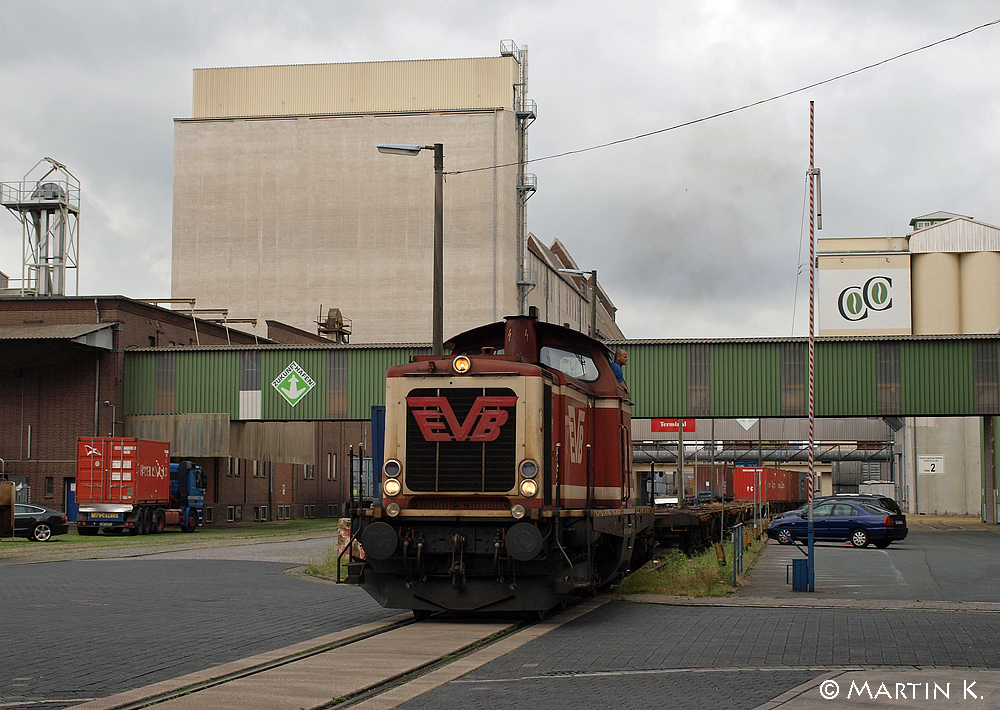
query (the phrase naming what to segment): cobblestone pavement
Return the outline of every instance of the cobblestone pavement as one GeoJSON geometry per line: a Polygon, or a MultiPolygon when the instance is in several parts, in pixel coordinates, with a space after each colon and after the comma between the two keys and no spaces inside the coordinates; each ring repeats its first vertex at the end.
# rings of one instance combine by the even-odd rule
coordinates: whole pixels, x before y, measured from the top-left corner
{"type": "Polygon", "coordinates": [[[0,670],[0,708],[47,699],[46,708],[56,708],[146,685],[397,614],[380,607],[359,588],[293,577],[283,573],[289,564],[218,560],[173,560],[152,558],[97,560],[9,566],[0,575],[0,593],[4,600],[4,612],[0,617],[0,636],[8,646],[0,670]]]}
{"type": "Polygon", "coordinates": [[[929,666],[976,669],[1000,667],[1000,613],[915,610],[780,608],[677,606],[612,601],[587,615],[554,630],[463,677],[398,706],[405,710],[452,707],[475,708],[545,708],[551,710],[590,708],[699,708],[756,708],[787,691],[836,670],[879,667],[888,673],[929,666]]]}
{"type": "MultiPolygon", "coordinates": [[[[1000,708],[1000,602],[931,602],[846,598],[836,594],[763,596],[758,586],[755,597],[688,600],[649,596],[614,599],[513,649],[471,672],[398,705],[407,710],[430,708],[545,708],[549,710],[593,708],[729,708],[750,710],[777,707],[773,700],[787,693],[786,708],[849,707],[820,699],[820,681],[837,677],[846,690],[847,679],[878,678],[916,683],[931,679],[960,684],[959,671],[993,692],[976,708],[1000,708]]],[[[5,567],[0,574],[0,590],[6,602],[0,632],[11,648],[0,668],[0,708],[30,706],[58,708],[158,682],[394,615],[394,611],[381,609],[360,589],[289,576],[288,567],[308,561],[326,542],[303,541],[214,550],[193,550],[141,558],[57,562],[5,567]]]]}

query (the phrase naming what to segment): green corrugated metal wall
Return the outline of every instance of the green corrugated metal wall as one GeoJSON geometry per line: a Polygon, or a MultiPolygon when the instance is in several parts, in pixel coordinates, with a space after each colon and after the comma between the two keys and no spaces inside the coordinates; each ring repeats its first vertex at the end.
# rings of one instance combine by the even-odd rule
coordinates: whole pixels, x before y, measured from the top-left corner
{"type": "MultiPolygon", "coordinates": [[[[388,346],[383,348],[334,349],[278,348],[260,349],[260,379],[261,419],[267,421],[310,421],[332,419],[364,420],[370,418],[370,406],[384,403],[386,370],[391,366],[408,362],[413,355],[428,350],[388,346]],[[315,383],[315,387],[293,407],[271,384],[294,361],[315,383]]],[[[239,419],[239,398],[243,350],[172,349],[156,351],[127,352],[125,360],[125,415],[144,415],[190,413],[226,413],[234,420],[239,419]]]]}
{"type": "Polygon", "coordinates": [[[124,368],[124,408],[126,414],[155,414],[155,354],[148,352],[136,353],[126,352],[124,368]]]}
{"type": "Polygon", "coordinates": [[[817,345],[815,368],[816,372],[815,387],[816,416],[870,416],[876,412],[876,343],[859,341],[822,343],[817,345]]]}
{"type": "Polygon", "coordinates": [[[756,416],[780,417],[782,413],[781,404],[781,345],[768,343],[727,343],[712,346],[710,359],[711,413],[717,417],[738,417],[754,411],[756,416]]]}
{"type": "MultiPolygon", "coordinates": [[[[816,355],[816,414],[821,417],[884,416],[1000,415],[996,362],[976,368],[975,353],[997,349],[1000,339],[944,338],[882,341],[874,339],[817,342],[816,355]]],[[[625,372],[633,405],[633,417],[781,417],[783,400],[786,414],[800,411],[802,398],[801,345],[796,345],[783,370],[782,347],[789,358],[789,341],[753,341],[655,342],[623,343],[630,356],[625,372]]],[[[427,352],[407,347],[321,348],[276,348],[272,346],[254,351],[260,353],[261,417],[267,421],[368,420],[371,406],[384,404],[386,369],[408,361],[413,354],[427,352]],[[292,408],[270,384],[294,360],[315,382],[317,387],[292,408]]],[[[217,349],[179,349],[125,353],[125,414],[226,413],[238,420],[242,349],[217,349]]]]}
{"type": "Polygon", "coordinates": [[[233,351],[217,352],[195,351],[186,352],[180,351],[176,360],[176,405],[179,413],[228,413],[232,419],[237,419],[240,366],[240,353],[233,351]]]}
{"type": "Polygon", "coordinates": [[[687,347],[683,344],[636,344],[626,347],[629,354],[629,361],[624,369],[634,406],[632,417],[661,416],[637,413],[637,408],[644,412],[677,411],[687,410],[687,347]]]}
{"type": "Polygon", "coordinates": [[[904,410],[920,409],[922,414],[942,416],[974,413],[973,347],[971,342],[948,340],[904,343],[900,351],[901,378],[904,384],[902,391],[902,405],[904,410]]]}

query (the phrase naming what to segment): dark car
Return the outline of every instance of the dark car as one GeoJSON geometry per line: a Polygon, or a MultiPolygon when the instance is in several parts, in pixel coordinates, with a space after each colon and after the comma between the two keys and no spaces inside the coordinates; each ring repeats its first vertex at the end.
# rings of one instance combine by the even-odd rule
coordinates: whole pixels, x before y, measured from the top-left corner
{"type": "MultiPolygon", "coordinates": [[[[905,539],[908,532],[905,516],[865,502],[834,499],[821,502],[814,507],[814,539],[825,541],[850,541],[854,547],[867,547],[870,542],[879,548],[886,548],[892,541],[905,539]]],[[[794,540],[803,541],[807,540],[807,512],[773,519],[766,530],[768,536],[782,544],[791,544],[794,540]]]]}
{"type": "Polygon", "coordinates": [[[50,539],[54,535],[67,534],[69,527],[67,517],[65,513],[42,506],[30,504],[15,503],[14,532],[16,536],[27,537],[32,540],[44,542],[50,539]]]}
{"type": "MultiPolygon", "coordinates": [[[[863,503],[883,508],[895,514],[902,514],[901,508],[895,500],[890,497],[872,494],[839,494],[827,496],[817,496],[814,500],[814,507],[823,503],[835,500],[844,500],[848,502],[852,502],[863,503]]],[[[804,503],[796,509],[784,512],[774,516],[774,519],[800,515],[807,510],[807,504],[804,503]]]]}
{"type": "Polygon", "coordinates": [[[886,496],[874,494],[868,494],[843,493],[833,496],[824,497],[824,500],[831,499],[838,499],[874,505],[878,507],[883,508],[895,514],[902,514],[902,510],[898,504],[893,498],[886,496]]]}

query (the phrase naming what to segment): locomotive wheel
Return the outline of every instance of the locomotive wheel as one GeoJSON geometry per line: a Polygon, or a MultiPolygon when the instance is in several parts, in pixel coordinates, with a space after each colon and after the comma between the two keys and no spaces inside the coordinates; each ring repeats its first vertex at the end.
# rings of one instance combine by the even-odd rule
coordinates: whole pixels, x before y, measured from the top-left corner
{"type": "Polygon", "coordinates": [[[608,583],[620,576],[621,546],[624,540],[610,535],[602,534],[595,544],[593,552],[593,563],[598,579],[598,584],[608,583]]]}

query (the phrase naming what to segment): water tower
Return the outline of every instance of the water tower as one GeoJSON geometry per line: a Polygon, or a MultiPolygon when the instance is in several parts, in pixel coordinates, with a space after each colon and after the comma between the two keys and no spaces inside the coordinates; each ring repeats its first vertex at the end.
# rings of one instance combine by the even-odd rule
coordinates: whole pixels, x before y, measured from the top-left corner
{"type": "Polygon", "coordinates": [[[72,269],[76,272],[75,290],[78,294],[78,224],[80,208],[80,181],[63,165],[47,156],[37,163],[20,182],[0,182],[0,203],[21,220],[23,237],[23,261],[20,288],[12,288],[23,296],[43,296],[66,295],[67,270],[72,269]]]}

